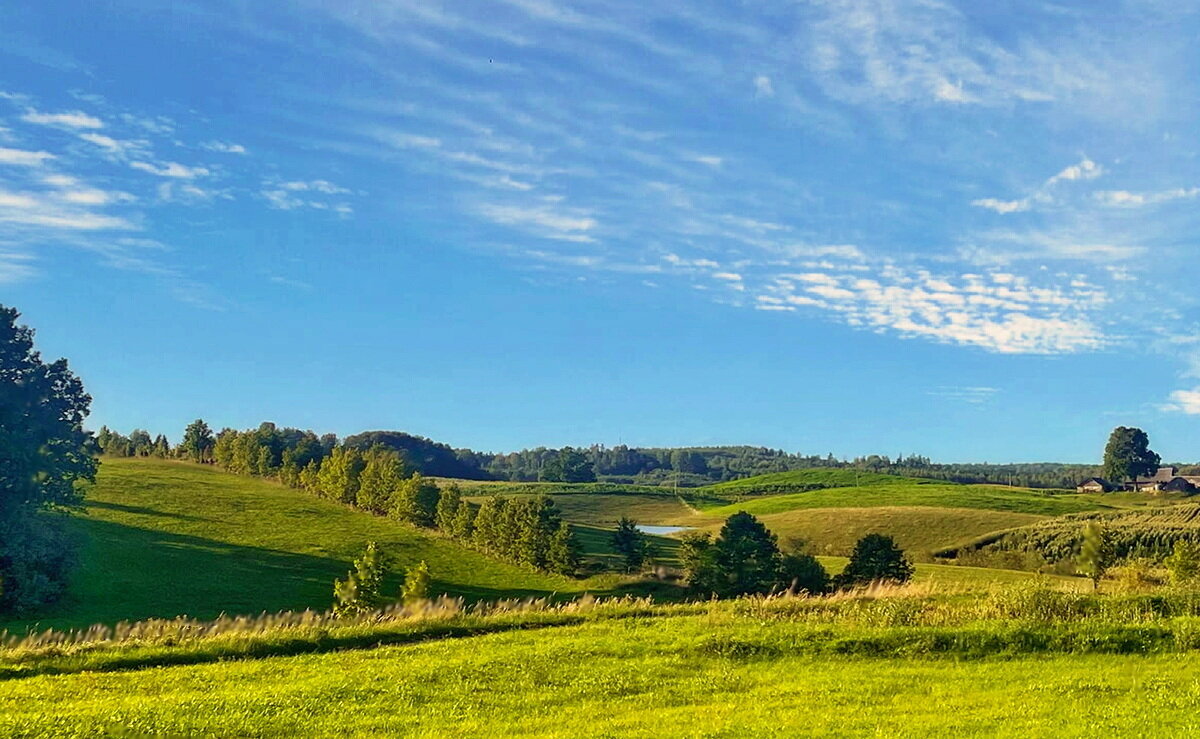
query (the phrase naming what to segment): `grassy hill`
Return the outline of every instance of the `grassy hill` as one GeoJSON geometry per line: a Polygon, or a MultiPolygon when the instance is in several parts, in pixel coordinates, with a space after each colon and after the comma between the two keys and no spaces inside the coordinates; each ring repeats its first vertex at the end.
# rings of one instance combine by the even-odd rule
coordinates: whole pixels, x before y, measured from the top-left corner
{"type": "MultiPolygon", "coordinates": [[[[92,623],[187,614],[205,619],[224,613],[254,613],[287,609],[326,609],[331,603],[333,579],[342,577],[368,540],[375,540],[391,558],[395,574],[386,583],[388,593],[398,590],[402,569],[425,559],[433,576],[433,592],[486,600],[556,593],[609,592],[620,587],[621,578],[612,575],[579,580],[539,573],[485,556],[436,535],[256,478],[231,475],[206,466],[160,460],[105,458],[94,486],[87,492],[85,513],[69,517],[70,527],[82,541],[81,564],[74,577],[67,598],[36,619],[41,626],[80,626],[92,623]]],[[[21,629],[31,621],[1,623],[4,628],[21,629]]],[[[596,549],[604,538],[592,535],[596,549]]]]}
{"type": "Polygon", "coordinates": [[[854,487],[889,484],[927,484],[935,481],[841,468],[811,468],[749,477],[715,484],[695,489],[699,492],[719,497],[750,495],[760,495],[802,492],[827,488],[854,487]]]}
{"type": "Polygon", "coordinates": [[[862,487],[837,487],[784,495],[776,495],[748,500],[723,506],[704,508],[703,515],[725,517],[740,509],[758,515],[805,509],[828,508],[856,508],[886,506],[913,506],[943,508],[965,508],[1051,516],[1095,510],[1106,506],[1094,497],[1069,494],[1052,494],[1038,490],[991,485],[962,485],[900,478],[901,482],[884,482],[862,487]]]}

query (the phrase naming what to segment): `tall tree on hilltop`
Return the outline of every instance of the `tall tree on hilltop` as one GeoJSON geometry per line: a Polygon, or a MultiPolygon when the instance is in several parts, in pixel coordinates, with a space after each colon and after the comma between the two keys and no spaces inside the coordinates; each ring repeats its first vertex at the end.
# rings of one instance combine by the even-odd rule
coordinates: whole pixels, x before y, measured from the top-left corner
{"type": "Polygon", "coordinates": [[[215,440],[212,431],[205,421],[197,419],[186,427],[180,447],[187,456],[194,462],[204,462],[211,461],[215,440]]]}
{"type": "Polygon", "coordinates": [[[1148,434],[1139,428],[1121,426],[1114,429],[1107,443],[1104,453],[1103,476],[1112,481],[1124,482],[1136,479],[1140,476],[1154,474],[1161,462],[1160,456],[1149,448],[1148,434]]]}
{"type": "Polygon", "coordinates": [[[38,511],[79,504],[82,498],[78,482],[94,479],[97,466],[89,433],[81,427],[89,411],[91,399],[64,359],[47,364],[33,348],[33,330],[17,324],[18,310],[0,306],[0,586],[0,609],[23,610],[53,599],[63,592],[72,550],[53,522],[38,511]]]}

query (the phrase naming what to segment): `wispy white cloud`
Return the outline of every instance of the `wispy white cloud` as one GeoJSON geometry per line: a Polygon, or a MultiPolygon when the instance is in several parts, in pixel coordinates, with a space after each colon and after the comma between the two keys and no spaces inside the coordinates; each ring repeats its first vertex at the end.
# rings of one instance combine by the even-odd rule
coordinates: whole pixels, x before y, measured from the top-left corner
{"type": "Polygon", "coordinates": [[[80,111],[74,111],[58,113],[44,113],[30,108],[26,113],[21,116],[21,120],[32,124],[58,126],[79,129],[98,129],[104,127],[104,123],[98,118],[80,111]]]}
{"type": "Polygon", "coordinates": [[[577,209],[565,209],[551,204],[533,205],[489,204],[481,205],[479,212],[487,219],[498,224],[522,227],[547,238],[569,241],[588,242],[595,240],[587,233],[597,228],[598,221],[585,212],[577,209]]]}
{"type": "Polygon", "coordinates": [[[981,405],[990,401],[1000,392],[998,388],[987,386],[940,386],[928,391],[927,395],[974,405],[981,405]]]}
{"type": "Polygon", "coordinates": [[[193,167],[174,162],[164,162],[157,165],[142,161],[134,161],[129,164],[131,168],[161,177],[181,179],[192,179],[209,175],[211,171],[204,167],[193,167]]]}
{"type": "Polygon", "coordinates": [[[233,154],[247,154],[246,148],[239,144],[214,140],[201,143],[201,148],[215,152],[233,154]]]}
{"type": "Polygon", "coordinates": [[[39,166],[50,160],[56,159],[53,154],[43,151],[30,151],[0,147],[0,165],[11,165],[27,167],[34,167],[39,166]]]}
{"type": "Polygon", "coordinates": [[[1005,214],[1027,210],[1029,207],[1029,199],[1009,200],[1001,200],[994,198],[982,198],[971,201],[971,205],[984,208],[989,209],[1001,214],[1005,214]]]}
{"type": "Polygon", "coordinates": [[[759,75],[754,78],[754,86],[756,94],[761,97],[773,97],[775,94],[774,86],[770,77],[765,75],[759,75]]]}
{"type": "Polygon", "coordinates": [[[1094,194],[1095,198],[1105,205],[1113,207],[1133,208],[1184,199],[1194,199],[1200,196],[1200,187],[1191,187],[1189,188],[1174,188],[1165,190],[1149,192],[1133,192],[1125,190],[1115,190],[1099,191],[1094,194]]]}
{"type": "Polygon", "coordinates": [[[1077,164],[1068,166],[1047,180],[1045,185],[1049,186],[1061,181],[1091,180],[1101,176],[1104,171],[1102,167],[1086,157],[1077,164]]]}

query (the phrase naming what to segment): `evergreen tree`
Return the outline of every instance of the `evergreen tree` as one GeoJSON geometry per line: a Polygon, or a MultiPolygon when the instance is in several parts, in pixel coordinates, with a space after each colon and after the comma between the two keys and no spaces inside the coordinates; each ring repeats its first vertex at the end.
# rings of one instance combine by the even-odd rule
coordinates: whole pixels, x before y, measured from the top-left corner
{"type": "Polygon", "coordinates": [[[768,592],[777,586],[780,569],[781,557],[774,535],[750,513],[739,511],[727,519],[713,547],[713,560],[720,575],[720,584],[715,593],[721,596],[768,592]]]}
{"type": "Polygon", "coordinates": [[[646,537],[637,527],[636,523],[628,517],[622,517],[618,522],[617,526],[610,539],[613,547],[622,560],[625,572],[633,572],[639,570],[645,561],[648,547],[646,537]]]}
{"type": "Polygon", "coordinates": [[[836,580],[838,584],[845,587],[849,586],[864,585],[874,581],[885,580],[897,582],[907,582],[912,576],[914,569],[900,548],[895,543],[892,537],[873,533],[864,536],[858,540],[846,567],[836,580]]]}
{"type": "Polygon", "coordinates": [[[826,570],[814,556],[806,553],[791,553],[782,555],[779,580],[782,588],[792,593],[804,592],[813,595],[821,594],[827,591],[829,587],[829,576],[826,570]]]}

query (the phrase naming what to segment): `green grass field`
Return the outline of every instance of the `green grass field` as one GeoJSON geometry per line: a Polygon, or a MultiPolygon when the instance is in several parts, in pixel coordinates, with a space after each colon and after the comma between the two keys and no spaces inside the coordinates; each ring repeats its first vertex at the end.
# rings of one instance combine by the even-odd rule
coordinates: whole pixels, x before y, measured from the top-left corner
{"type": "Polygon", "coordinates": [[[1121,625],[1120,613],[1140,608],[1136,602],[1117,609],[1103,622],[1017,620],[954,623],[953,614],[976,607],[903,597],[892,599],[769,606],[740,602],[646,609],[633,607],[577,622],[380,647],[183,665],[37,676],[0,681],[0,733],[12,736],[183,735],[293,736],[340,735],[609,737],[844,736],[1185,736],[1200,731],[1200,664],[1194,659],[1196,621],[1146,616],[1142,625],[1121,625]],[[950,626],[919,625],[948,617],[950,626]],[[1170,630],[1186,635],[1186,642],[1171,641],[1170,630]]]}
{"type": "MultiPolygon", "coordinates": [[[[612,575],[579,580],[539,573],[485,556],[439,536],[255,478],[236,476],[205,466],[157,460],[105,458],[95,485],[87,492],[85,513],[71,516],[70,525],[82,541],[81,562],[65,600],[36,618],[0,624],[4,628],[18,631],[34,623],[44,626],[84,626],[92,623],[186,614],[206,619],[224,613],[252,613],[303,608],[325,609],[331,604],[333,579],[343,576],[367,541],[376,540],[392,559],[395,573],[424,559],[433,575],[433,592],[486,600],[560,593],[613,592],[622,579],[612,575]]],[[[398,591],[400,574],[393,574],[386,586],[389,592],[398,591]]]]}
{"type": "Polygon", "coordinates": [[[708,516],[725,517],[736,511],[743,510],[758,515],[802,509],[829,508],[855,508],[885,506],[916,506],[946,508],[967,508],[1051,516],[1088,511],[1106,507],[1104,503],[1091,496],[1080,496],[1072,494],[1053,494],[1030,489],[990,485],[961,485],[922,481],[906,481],[899,483],[881,483],[868,486],[831,488],[798,493],[757,498],[723,506],[703,508],[703,513],[708,516]]]}
{"type": "MultiPolygon", "coordinates": [[[[759,519],[785,543],[792,539],[803,539],[815,553],[848,555],[859,538],[870,533],[889,534],[913,558],[919,560],[930,559],[932,550],[961,543],[983,534],[1039,521],[1043,518],[1032,514],[964,508],[901,507],[882,506],[871,508],[827,508],[805,509],[762,515],[759,519]]],[[[721,518],[703,527],[709,530],[719,529],[721,518]]]]}

